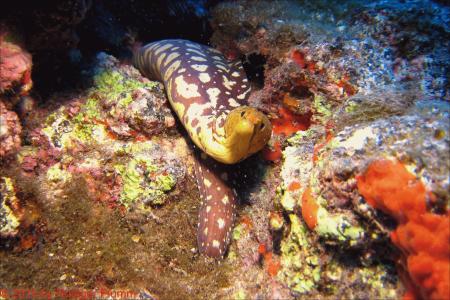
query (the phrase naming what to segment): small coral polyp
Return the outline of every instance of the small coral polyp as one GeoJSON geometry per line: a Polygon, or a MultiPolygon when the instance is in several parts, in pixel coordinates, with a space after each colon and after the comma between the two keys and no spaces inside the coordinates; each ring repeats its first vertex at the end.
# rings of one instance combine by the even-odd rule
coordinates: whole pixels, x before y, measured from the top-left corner
{"type": "Polygon", "coordinates": [[[357,185],[360,193],[370,205],[390,215],[396,219],[399,225],[391,234],[391,240],[402,252],[406,259],[406,265],[413,287],[406,295],[412,297],[417,296],[424,299],[448,299],[450,294],[450,220],[448,212],[442,216],[427,211],[427,200],[434,201],[434,197],[414,175],[408,172],[404,165],[397,161],[383,160],[378,160],[371,163],[365,173],[357,178],[357,185]]]}

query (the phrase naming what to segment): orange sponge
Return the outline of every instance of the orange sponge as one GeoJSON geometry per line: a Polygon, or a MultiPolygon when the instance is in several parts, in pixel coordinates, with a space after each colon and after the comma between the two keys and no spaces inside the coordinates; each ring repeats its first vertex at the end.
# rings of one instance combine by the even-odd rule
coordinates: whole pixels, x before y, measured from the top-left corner
{"type": "Polygon", "coordinates": [[[419,292],[418,297],[426,299],[450,299],[450,223],[449,215],[437,215],[426,211],[426,197],[432,199],[432,194],[426,191],[425,186],[400,163],[387,160],[379,160],[370,164],[365,174],[357,177],[357,185],[360,193],[370,205],[387,213],[394,217],[399,224],[396,230],[391,233],[391,240],[404,253],[407,263],[407,267],[411,280],[419,292]]]}
{"type": "Polygon", "coordinates": [[[272,124],[272,131],[276,134],[284,134],[285,136],[289,136],[294,133],[301,130],[307,130],[310,125],[310,121],[308,116],[303,116],[297,115],[291,112],[287,109],[281,106],[278,110],[281,117],[271,120],[272,124]]]}
{"type": "Polygon", "coordinates": [[[311,194],[311,190],[308,186],[308,188],[306,188],[302,196],[302,215],[308,227],[312,230],[314,229],[317,224],[317,212],[319,207],[315,200],[311,194]]]}

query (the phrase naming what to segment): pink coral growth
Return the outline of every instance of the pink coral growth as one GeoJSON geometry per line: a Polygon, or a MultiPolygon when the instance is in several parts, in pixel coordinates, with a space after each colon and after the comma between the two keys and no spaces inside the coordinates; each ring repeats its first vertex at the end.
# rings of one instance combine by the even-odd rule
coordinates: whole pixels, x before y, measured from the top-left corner
{"type": "Polygon", "coordinates": [[[47,139],[40,129],[34,129],[30,134],[30,138],[32,145],[39,148],[39,150],[23,157],[20,165],[22,170],[28,175],[32,175],[34,173],[40,173],[47,170],[51,166],[60,161],[62,154],[60,150],[50,145],[47,139]]]}
{"type": "Polygon", "coordinates": [[[4,93],[6,91],[14,88],[18,88],[17,90],[20,94],[24,94],[30,90],[32,86],[31,74],[32,62],[31,55],[19,46],[15,44],[5,41],[2,36],[0,39],[0,93],[4,93]]]}
{"type": "Polygon", "coordinates": [[[16,113],[7,109],[4,103],[0,100],[0,158],[10,155],[16,152],[20,148],[21,144],[21,140],[20,136],[22,129],[19,119],[16,113]]]}

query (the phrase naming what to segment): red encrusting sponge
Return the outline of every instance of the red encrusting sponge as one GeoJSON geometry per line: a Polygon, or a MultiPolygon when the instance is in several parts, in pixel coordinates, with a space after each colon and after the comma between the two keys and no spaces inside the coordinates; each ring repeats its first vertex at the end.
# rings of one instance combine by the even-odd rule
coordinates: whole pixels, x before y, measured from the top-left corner
{"type": "Polygon", "coordinates": [[[450,299],[450,224],[449,213],[441,216],[427,211],[426,199],[434,200],[434,195],[427,191],[423,183],[407,170],[403,164],[388,160],[379,160],[371,163],[365,173],[357,178],[357,186],[360,193],[370,205],[394,217],[398,221],[398,226],[391,234],[391,240],[402,252],[406,259],[406,265],[411,281],[415,287],[415,291],[409,291],[405,298],[414,295],[418,298],[427,299],[450,299]]]}

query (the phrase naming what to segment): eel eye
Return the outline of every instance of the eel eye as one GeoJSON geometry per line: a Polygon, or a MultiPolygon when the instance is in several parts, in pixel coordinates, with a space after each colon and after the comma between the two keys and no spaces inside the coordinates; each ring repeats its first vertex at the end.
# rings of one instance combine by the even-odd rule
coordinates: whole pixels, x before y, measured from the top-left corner
{"type": "Polygon", "coordinates": [[[260,127],[260,130],[263,130],[265,126],[264,122],[263,124],[262,122],[259,127],[260,127]]]}
{"type": "Polygon", "coordinates": [[[242,111],[240,115],[242,116],[240,117],[244,117],[245,115],[245,111],[242,111]]]}

